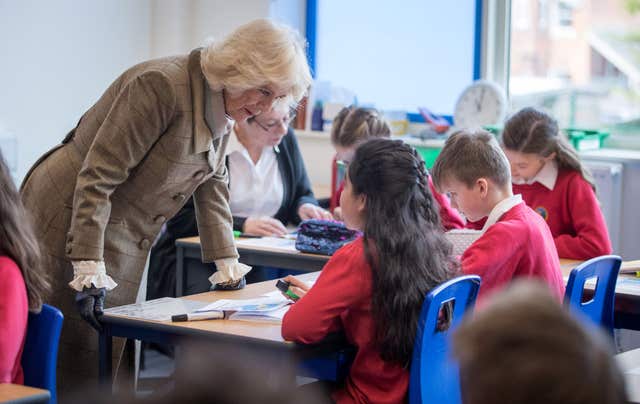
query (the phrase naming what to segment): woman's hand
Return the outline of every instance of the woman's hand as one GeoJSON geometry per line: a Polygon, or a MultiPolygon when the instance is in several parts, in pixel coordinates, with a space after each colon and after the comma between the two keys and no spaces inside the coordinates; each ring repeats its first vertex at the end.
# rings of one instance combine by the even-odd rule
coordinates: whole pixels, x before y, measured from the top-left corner
{"type": "Polygon", "coordinates": [[[243,227],[243,232],[248,234],[260,236],[272,236],[281,237],[287,234],[287,231],[285,227],[279,220],[266,216],[260,217],[248,217],[245,221],[243,227]]]}
{"type": "Polygon", "coordinates": [[[334,218],[331,213],[317,206],[310,203],[305,203],[298,208],[298,215],[302,220],[313,219],[325,219],[330,220],[334,218]]]}
{"type": "Polygon", "coordinates": [[[290,284],[289,290],[300,298],[302,298],[307,293],[310,288],[306,283],[298,279],[291,275],[289,275],[283,279],[290,284]]]}

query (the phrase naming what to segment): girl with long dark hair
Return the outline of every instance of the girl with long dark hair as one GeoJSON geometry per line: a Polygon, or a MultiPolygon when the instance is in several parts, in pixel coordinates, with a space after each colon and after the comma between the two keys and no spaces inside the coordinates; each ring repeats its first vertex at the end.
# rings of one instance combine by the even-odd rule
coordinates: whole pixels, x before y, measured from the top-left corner
{"type": "Polygon", "coordinates": [[[332,397],[336,402],[362,402],[393,403],[405,401],[408,386],[410,361],[421,307],[425,296],[432,288],[454,276],[458,269],[451,257],[451,246],[442,233],[438,208],[427,185],[428,177],[424,162],[414,149],[400,141],[385,139],[373,139],[359,146],[348,168],[341,203],[344,220],[348,227],[362,231],[364,235],[337,251],[324,268],[312,289],[294,277],[287,277],[300,300],[293,305],[283,320],[282,335],[286,340],[308,343],[318,342],[330,332],[343,329],[348,339],[358,350],[344,387],[333,392],[332,397]]]}
{"type": "Polygon", "coordinates": [[[22,384],[24,379],[21,364],[21,358],[26,333],[28,310],[39,312],[45,294],[48,290],[49,284],[40,264],[40,250],[29,221],[5,161],[0,152],[0,383],[9,383],[22,384]]]}

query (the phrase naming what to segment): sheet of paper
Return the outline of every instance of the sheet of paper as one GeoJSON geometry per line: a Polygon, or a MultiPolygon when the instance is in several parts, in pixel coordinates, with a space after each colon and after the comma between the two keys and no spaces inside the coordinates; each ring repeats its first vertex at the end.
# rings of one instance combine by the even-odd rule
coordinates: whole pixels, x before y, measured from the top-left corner
{"type": "Polygon", "coordinates": [[[280,250],[290,252],[298,252],[295,248],[295,239],[286,238],[266,237],[260,238],[240,239],[235,242],[238,247],[251,247],[268,248],[280,250]]]}
{"type": "Polygon", "coordinates": [[[254,321],[264,322],[281,323],[284,316],[288,311],[290,307],[290,304],[279,309],[271,311],[270,312],[258,315],[251,314],[249,313],[237,312],[233,314],[228,318],[231,320],[254,321]]]}
{"type": "Polygon", "coordinates": [[[196,311],[200,312],[217,310],[230,311],[243,311],[260,312],[269,311],[280,308],[290,303],[289,300],[280,294],[272,296],[249,299],[234,300],[228,299],[221,299],[202,307],[196,311]]]}
{"type": "Polygon", "coordinates": [[[105,309],[105,314],[124,316],[132,318],[157,321],[170,321],[172,315],[184,314],[195,311],[207,303],[177,298],[165,297],[144,302],[105,309]]]}
{"type": "Polygon", "coordinates": [[[482,235],[482,232],[478,230],[464,229],[457,229],[446,232],[445,235],[449,241],[453,244],[453,255],[457,257],[463,254],[466,249],[478,238],[482,235]]]}

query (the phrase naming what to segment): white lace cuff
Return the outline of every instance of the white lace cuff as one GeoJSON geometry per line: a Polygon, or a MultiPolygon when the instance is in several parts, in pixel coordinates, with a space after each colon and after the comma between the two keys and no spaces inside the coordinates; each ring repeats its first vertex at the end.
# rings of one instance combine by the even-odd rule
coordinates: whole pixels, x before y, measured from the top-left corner
{"type": "Polygon", "coordinates": [[[82,291],[84,287],[89,288],[93,285],[97,288],[106,288],[107,290],[111,290],[117,286],[117,285],[111,277],[107,275],[105,265],[103,261],[72,261],[74,272],[74,278],[68,285],[76,291],[82,291]]]}
{"type": "Polygon", "coordinates": [[[250,266],[240,263],[234,258],[226,258],[214,261],[217,268],[217,270],[212,276],[208,278],[212,285],[240,280],[242,277],[252,269],[250,266]]]}

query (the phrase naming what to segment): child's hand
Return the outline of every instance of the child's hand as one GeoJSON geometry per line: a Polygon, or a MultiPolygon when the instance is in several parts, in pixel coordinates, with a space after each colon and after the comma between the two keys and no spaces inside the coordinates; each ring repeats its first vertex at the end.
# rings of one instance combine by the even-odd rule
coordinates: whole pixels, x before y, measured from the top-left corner
{"type": "Polygon", "coordinates": [[[334,219],[339,221],[343,221],[342,213],[341,211],[341,207],[336,207],[333,212],[334,219]]]}
{"type": "Polygon", "coordinates": [[[283,279],[290,283],[289,290],[300,298],[302,298],[307,293],[310,288],[306,283],[298,279],[291,275],[289,275],[283,279]]]}

